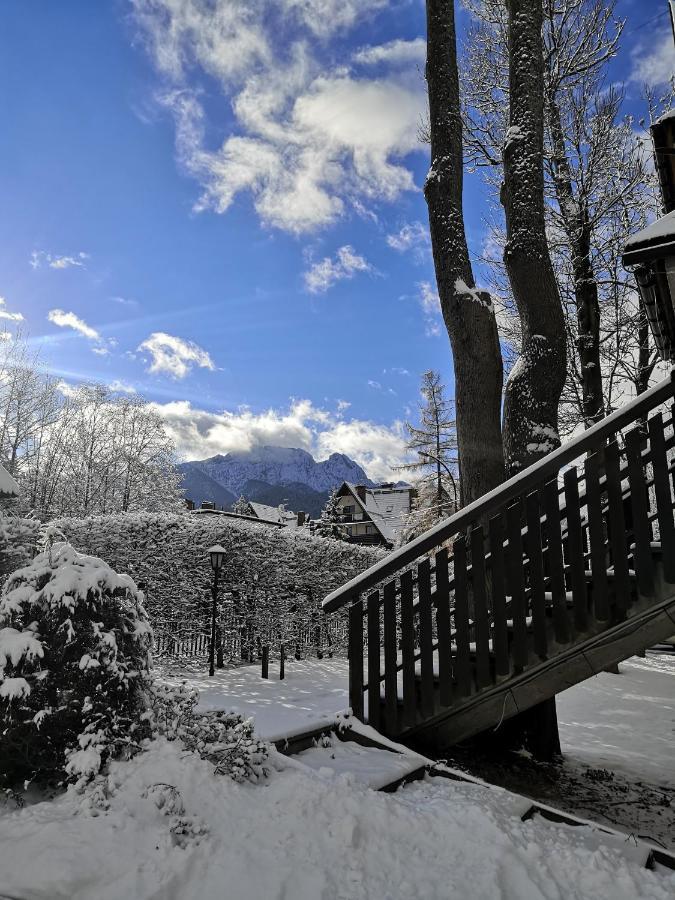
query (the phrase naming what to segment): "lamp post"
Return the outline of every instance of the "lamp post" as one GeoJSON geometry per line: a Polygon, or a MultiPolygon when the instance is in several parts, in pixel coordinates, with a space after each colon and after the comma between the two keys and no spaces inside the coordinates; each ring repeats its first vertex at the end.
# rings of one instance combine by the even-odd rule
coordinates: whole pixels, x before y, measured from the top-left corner
{"type": "Polygon", "coordinates": [[[209,655],[209,676],[213,676],[215,672],[216,619],[217,619],[217,597],[219,573],[222,567],[226,550],[221,545],[217,544],[207,550],[210,557],[211,566],[214,573],[214,578],[212,592],[211,637],[209,655]]]}

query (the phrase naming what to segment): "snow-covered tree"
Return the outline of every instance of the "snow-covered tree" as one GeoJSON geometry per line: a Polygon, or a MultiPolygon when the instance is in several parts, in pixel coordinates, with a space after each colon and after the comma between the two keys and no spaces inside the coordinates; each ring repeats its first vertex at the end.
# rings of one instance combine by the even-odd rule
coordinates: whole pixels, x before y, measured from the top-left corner
{"type": "Polygon", "coordinates": [[[249,502],[242,494],[232,506],[232,511],[240,515],[252,515],[253,511],[249,502]]]}
{"type": "Polygon", "coordinates": [[[431,148],[431,164],[424,186],[424,193],[428,208],[431,240],[440,305],[452,349],[454,372],[458,447],[461,461],[461,492],[464,503],[469,503],[495,487],[503,480],[504,472],[500,418],[502,394],[502,362],[494,306],[489,292],[476,289],[465,233],[462,201],[463,177],[463,146],[456,44],[454,0],[426,0],[427,26],[427,49],[426,78],[429,102],[429,120],[428,137],[431,148]]]}
{"type": "Polygon", "coordinates": [[[429,370],[423,374],[421,389],[422,399],[419,406],[419,424],[404,423],[408,434],[407,449],[417,456],[416,460],[401,466],[400,470],[418,473],[416,508],[416,513],[427,513],[420,518],[431,523],[452,514],[458,507],[460,499],[458,487],[456,431],[451,402],[445,397],[445,388],[437,371],[429,370]]]}
{"type": "MultiPolygon", "coordinates": [[[[562,299],[567,343],[567,369],[559,420],[564,433],[574,430],[582,421],[587,428],[628,397],[647,388],[658,361],[633,277],[620,264],[627,237],[641,228],[654,213],[657,194],[649,150],[631,117],[624,115],[622,91],[609,84],[607,67],[619,48],[624,23],[617,17],[615,0],[542,0],[544,57],[545,214],[549,248],[562,299]]],[[[495,293],[500,296],[500,333],[512,361],[522,352],[522,329],[502,258],[505,241],[500,199],[509,111],[508,18],[504,0],[464,0],[472,16],[462,63],[466,152],[468,164],[482,171],[492,198],[492,230],[485,247],[495,293]]]]}
{"type": "Polygon", "coordinates": [[[129,575],[119,575],[100,559],[79,554],[66,542],[53,542],[50,534],[45,551],[9,578],[0,596],[0,784],[7,786],[33,780],[48,784],[69,781],[83,784],[100,772],[107,759],[132,750],[143,735],[142,717],[152,635],[142,603],[143,597],[129,575]]]}
{"type": "Polygon", "coordinates": [[[343,540],[347,539],[347,535],[345,530],[341,523],[342,518],[339,510],[337,489],[333,489],[330,494],[321,512],[321,516],[315,525],[315,532],[324,537],[331,537],[343,540]]]}
{"type": "Polygon", "coordinates": [[[0,510],[0,583],[9,574],[29,563],[36,553],[39,539],[41,524],[34,516],[23,517],[0,510]]]}

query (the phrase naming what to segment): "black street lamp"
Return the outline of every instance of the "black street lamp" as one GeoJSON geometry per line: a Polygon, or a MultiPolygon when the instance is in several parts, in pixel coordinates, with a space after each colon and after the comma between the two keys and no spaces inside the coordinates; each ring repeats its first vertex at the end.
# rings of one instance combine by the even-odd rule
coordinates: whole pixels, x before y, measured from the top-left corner
{"type": "Polygon", "coordinates": [[[622,259],[623,266],[633,270],[640,296],[660,355],[666,361],[675,362],[675,112],[669,112],[651,126],[656,168],[658,173],[665,215],[630,238],[625,247],[622,259]]]}
{"type": "Polygon", "coordinates": [[[219,573],[222,567],[226,551],[221,545],[217,544],[207,550],[210,557],[211,566],[214,573],[214,579],[212,591],[211,637],[209,655],[209,676],[215,675],[215,656],[216,634],[217,606],[217,597],[219,573]]]}

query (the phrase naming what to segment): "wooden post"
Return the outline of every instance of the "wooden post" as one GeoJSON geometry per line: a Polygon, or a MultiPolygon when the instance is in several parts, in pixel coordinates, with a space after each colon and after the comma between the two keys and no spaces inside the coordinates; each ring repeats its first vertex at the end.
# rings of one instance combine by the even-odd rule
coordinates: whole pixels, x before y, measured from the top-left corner
{"type": "Polygon", "coordinates": [[[280,646],[280,659],[279,676],[279,680],[284,680],[285,676],[285,650],[283,642],[280,646]]]}
{"type": "Polygon", "coordinates": [[[269,679],[269,646],[265,644],[262,648],[262,668],[261,675],[263,679],[269,679]]]}

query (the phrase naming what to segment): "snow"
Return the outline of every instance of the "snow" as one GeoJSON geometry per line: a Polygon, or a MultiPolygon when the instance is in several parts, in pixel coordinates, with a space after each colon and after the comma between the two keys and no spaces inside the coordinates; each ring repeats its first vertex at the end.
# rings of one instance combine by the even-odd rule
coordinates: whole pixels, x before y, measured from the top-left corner
{"type": "Polygon", "coordinates": [[[596,768],[605,768],[634,778],[675,788],[675,654],[649,653],[646,659],[634,657],[619,665],[621,675],[601,673],[558,695],[557,704],[562,748],[565,755],[596,768]]]}
{"type": "Polygon", "coordinates": [[[468,297],[471,301],[479,304],[488,310],[492,310],[493,308],[489,293],[484,291],[482,292],[474,288],[470,288],[463,279],[457,278],[454,285],[455,292],[462,296],[468,297]]]}
{"type": "MultiPolygon", "coordinates": [[[[189,673],[189,685],[200,692],[198,711],[221,710],[234,711],[247,718],[253,716],[257,734],[270,741],[335,723],[336,713],[348,708],[348,663],[346,659],[335,658],[324,660],[287,660],[284,681],[278,680],[278,663],[270,662],[270,678],[266,680],[261,677],[261,667],[257,665],[217,671],[213,677],[209,677],[204,669],[203,674],[189,673]]],[[[174,673],[166,676],[164,680],[174,685],[187,676],[174,673]]]]}
{"type": "MultiPolygon", "coordinates": [[[[646,847],[616,834],[552,823],[537,815],[522,822],[529,800],[475,780],[460,782],[435,777],[412,783],[393,794],[376,793],[370,788],[418,768],[421,758],[409,752],[398,754],[331,739],[329,746],[312,748],[289,759],[273,751],[271,776],[258,786],[214,776],[212,765],[185,751],[180,742],[155,741],[133,761],[113,763],[107,781],[95,783],[97,793],[82,796],[73,789],[53,801],[34,802],[19,810],[0,804],[0,896],[62,900],[181,900],[185,898],[255,900],[401,900],[414,897],[436,900],[459,896],[474,900],[553,900],[592,897],[596,900],[666,900],[675,896],[675,872],[645,870],[646,847]],[[107,786],[109,799],[95,803],[107,786]]],[[[589,753],[589,760],[654,775],[666,757],[665,739],[673,726],[675,659],[662,654],[622,664],[623,676],[601,675],[561,695],[561,732],[567,753],[589,753]],[[600,719],[599,733],[591,733],[592,718],[600,719]]],[[[254,716],[260,731],[270,737],[336,720],[335,712],[347,705],[347,663],[342,659],[290,661],[286,680],[261,680],[257,666],[218,672],[213,679],[191,672],[190,683],[203,690],[201,709],[234,709],[254,716]]],[[[82,747],[83,764],[95,747],[82,747]]],[[[372,729],[356,724],[359,732],[372,733],[372,729]]]]}
{"type": "Polygon", "coordinates": [[[19,496],[20,490],[18,485],[14,478],[8,473],[4,467],[0,465],[0,496],[19,496]]]}
{"type": "Polygon", "coordinates": [[[675,874],[646,871],[635,849],[592,831],[545,823],[537,818],[521,822],[522,811],[503,791],[439,778],[425,779],[393,794],[375,793],[349,775],[299,767],[292,759],[283,771],[275,771],[264,786],[241,785],[213,775],[211,765],[181,750],[179,744],[161,740],[130,762],[112,764],[110,779],[117,786],[106,809],[94,809],[94,817],[82,811],[82,799],[73,791],[60,798],[0,815],[0,893],[10,896],[78,900],[181,900],[185,898],[255,900],[352,900],[465,897],[480,900],[536,900],[592,897],[596,900],[668,900],[675,890],[675,874]]]}
{"type": "Polygon", "coordinates": [[[640,248],[651,243],[654,243],[668,237],[675,237],[675,210],[658,219],[631,237],[626,243],[624,252],[629,252],[640,248]]]}

